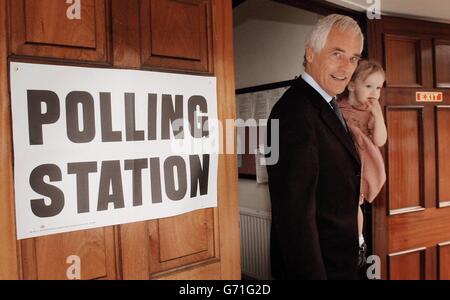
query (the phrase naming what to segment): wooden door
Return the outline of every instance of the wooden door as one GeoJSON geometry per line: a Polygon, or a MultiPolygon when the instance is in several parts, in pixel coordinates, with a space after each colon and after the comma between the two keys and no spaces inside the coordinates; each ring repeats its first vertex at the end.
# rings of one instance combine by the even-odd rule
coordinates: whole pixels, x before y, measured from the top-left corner
{"type": "Polygon", "coordinates": [[[382,278],[387,279],[450,279],[450,189],[448,184],[450,175],[450,25],[444,24],[388,17],[383,17],[382,20],[370,21],[368,28],[368,48],[370,57],[383,62],[387,76],[386,87],[382,94],[382,100],[388,132],[388,143],[383,149],[388,175],[388,180],[380,196],[374,203],[373,233],[374,241],[374,253],[380,256],[382,263],[382,278]],[[441,92],[443,97],[435,96],[436,102],[426,102],[416,101],[416,92],[441,92]]]}
{"type": "Polygon", "coordinates": [[[218,208],[204,209],[176,217],[33,238],[17,242],[15,237],[11,123],[10,116],[10,101],[8,93],[8,60],[82,66],[152,70],[213,76],[217,76],[218,116],[222,120],[235,118],[232,21],[231,0],[80,0],[81,8],[77,16],[65,0],[0,0],[0,157],[2,165],[0,176],[0,251],[0,278],[20,279],[66,279],[67,257],[77,254],[81,259],[81,279],[240,279],[239,234],[237,192],[237,163],[234,155],[220,155],[218,181],[218,208]]]}

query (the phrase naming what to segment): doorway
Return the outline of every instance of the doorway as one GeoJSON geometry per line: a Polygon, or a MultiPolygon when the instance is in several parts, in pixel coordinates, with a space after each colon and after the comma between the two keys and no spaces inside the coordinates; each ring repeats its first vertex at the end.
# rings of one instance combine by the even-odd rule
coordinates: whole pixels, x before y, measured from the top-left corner
{"type": "MultiPolygon", "coordinates": [[[[234,31],[237,108],[237,117],[245,121],[254,118],[257,122],[262,118],[268,118],[271,108],[290,85],[292,81],[303,72],[303,54],[306,38],[312,28],[322,16],[334,13],[346,14],[359,21],[361,28],[365,31],[365,19],[355,12],[329,4],[325,4],[319,1],[282,1],[260,0],[248,0],[244,1],[234,1],[234,31]]],[[[270,200],[267,182],[267,176],[260,165],[249,140],[247,130],[245,145],[245,154],[241,155],[239,160],[239,186],[241,233],[241,267],[244,278],[270,279],[270,251],[269,247],[270,223],[270,200]]],[[[371,208],[369,204],[365,210],[367,224],[364,229],[367,242],[371,250],[371,208]]],[[[261,125],[258,122],[248,127],[261,125]]]]}

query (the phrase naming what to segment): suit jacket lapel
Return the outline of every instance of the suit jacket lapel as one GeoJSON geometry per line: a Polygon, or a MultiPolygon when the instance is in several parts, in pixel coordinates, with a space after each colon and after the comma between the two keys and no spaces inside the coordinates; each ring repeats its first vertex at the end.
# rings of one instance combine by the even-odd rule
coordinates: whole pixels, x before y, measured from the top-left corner
{"type": "Polygon", "coordinates": [[[352,139],[350,133],[348,133],[342,125],[338,118],[332,110],[331,108],[324,107],[321,111],[321,116],[324,122],[340,141],[349,151],[359,164],[360,163],[360,159],[355,147],[352,139]]]}
{"type": "Polygon", "coordinates": [[[330,106],[322,96],[300,77],[297,81],[299,85],[303,85],[303,91],[307,91],[308,95],[305,96],[321,111],[321,117],[324,122],[335,135],[338,139],[347,149],[359,164],[361,164],[360,159],[350,134],[345,129],[342,125],[339,119],[334,112],[330,106]]]}

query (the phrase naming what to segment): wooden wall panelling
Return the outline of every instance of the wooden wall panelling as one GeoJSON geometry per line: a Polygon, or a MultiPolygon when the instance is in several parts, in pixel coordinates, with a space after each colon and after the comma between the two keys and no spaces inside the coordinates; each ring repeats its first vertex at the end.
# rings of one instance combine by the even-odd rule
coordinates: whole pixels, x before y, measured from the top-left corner
{"type": "Polygon", "coordinates": [[[214,257],[214,217],[212,209],[205,209],[174,217],[161,219],[154,221],[148,222],[150,245],[150,272],[153,277],[164,271],[175,269],[182,266],[191,265],[214,257]]]}
{"type": "Polygon", "coordinates": [[[438,267],[437,264],[438,258],[437,251],[437,247],[438,246],[434,245],[433,246],[427,247],[425,251],[424,258],[425,278],[423,279],[428,280],[436,280],[437,278],[437,271],[438,267]]]}
{"type": "MultiPolygon", "coordinates": [[[[385,184],[376,200],[372,205],[372,228],[373,254],[380,256],[381,266],[381,278],[386,279],[388,276],[387,262],[388,244],[387,233],[389,232],[388,223],[388,213],[387,184],[385,184]]],[[[367,30],[368,57],[380,61],[378,62],[383,62],[383,48],[381,47],[382,33],[382,20],[375,19],[368,21],[367,30]]],[[[388,99],[386,96],[386,88],[381,90],[380,104],[383,109],[385,120],[387,120],[386,100],[388,99]]],[[[380,149],[385,159],[386,169],[388,168],[387,153],[387,147],[386,145],[380,149]]]]}
{"type": "Polygon", "coordinates": [[[436,128],[435,126],[437,150],[436,156],[437,174],[438,181],[436,182],[437,186],[437,201],[439,207],[450,206],[450,165],[449,161],[450,155],[450,126],[449,128],[450,120],[450,106],[438,106],[435,108],[436,128]]]}
{"type": "Polygon", "coordinates": [[[67,12],[70,6],[66,1],[42,0],[9,0],[11,36],[11,51],[14,56],[21,56],[51,58],[58,58],[72,60],[105,63],[109,61],[109,0],[81,0],[81,19],[68,19],[67,12]]]}
{"type": "Polygon", "coordinates": [[[420,87],[422,84],[421,40],[418,38],[414,38],[403,36],[389,34],[385,34],[384,38],[385,50],[386,82],[388,87],[420,87]]]}
{"type": "MultiPolygon", "coordinates": [[[[35,0],[21,0],[19,1],[9,1],[10,41],[12,58],[28,61],[38,58],[42,61],[47,62],[54,58],[87,62],[104,63],[109,59],[108,47],[109,43],[109,1],[103,0],[90,0],[82,1],[81,20],[68,20],[66,16],[66,10],[68,6],[65,1],[35,0]]],[[[81,279],[120,279],[120,273],[116,227],[105,227],[97,229],[86,230],[34,238],[20,241],[21,249],[20,257],[21,273],[21,279],[67,279],[66,272],[69,266],[66,261],[69,256],[74,255],[79,256],[81,260],[81,279]]]]}
{"type": "Polygon", "coordinates": [[[160,280],[197,280],[201,279],[214,280],[221,280],[221,262],[213,260],[215,261],[205,261],[204,263],[192,265],[190,268],[186,268],[183,272],[175,272],[164,274],[158,277],[155,277],[155,279],[160,280]]]}
{"type": "Polygon", "coordinates": [[[158,233],[160,258],[161,262],[168,262],[182,257],[185,258],[189,256],[201,254],[206,255],[206,258],[213,256],[213,250],[211,241],[213,240],[213,228],[207,226],[212,224],[213,215],[211,210],[199,210],[174,217],[161,219],[158,222],[158,233]],[[173,245],[183,245],[183,247],[173,247],[173,245]]]}
{"type": "MultiPolygon", "coordinates": [[[[218,209],[205,209],[174,217],[137,223],[120,225],[120,230],[122,273],[124,279],[209,279],[213,278],[220,279],[221,266],[222,262],[219,263],[219,216],[218,209]]],[[[209,1],[133,1],[127,5],[118,0],[112,0],[114,49],[113,54],[114,66],[130,68],[145,68],[191,72],[203,72],[184,64],[186,61],[193,62],[182,57],[163,57],[159,60],[146,60],[146,46],[141,47],[142,53],[137,52],[136,48],[140,42],[139,28],[145,32],[145,25],[156,23],[159,27],[161,22],[175,21],[167,28],[159,28],[177,36],[186,36],[186,28],[180,28],[182,19],[168,18],[171,14],[164,11],[164,17],[153,21],[152,9],[161,10],[172,10],[179,13],[188,7],[186,18],[193,9],[213,9],[209,1]],[[133,16],[139,15],[141,18],[129,18],[133,16]]],[[[157,45],[156,49],[167,51],[169,56],[172,50],[190,51],[193,49],[171,49],[171,47],[180,47],[171,40],[167,40],[171,35],[150,35],[142,34],[142,37],[157,45]],[[157,48],[166,43],[166,48],[157,48]]],[[[209,32],[204,31],[205,41],[211,42],[212,27],[209,32]]],[[[213,62],[212,52],[205,52],[208,56],[206,60],[201,57],[202,61],[213,62]]],[[[159,29],[155,28],[147,28],[148,34],[159,29]]],[[[212,16],[210,12],[204,16],[208,18],[208,25],[212,16]]],[[[221,91],[218,91],[219,103],[220,108],[221,91]]],[[[225,211],[230,203],[224,203],[225,211]]],[[[224,105],[231,100],[226,98],[224,105]]],[[[208,66],[205,70],[213,70],[208,66]]],[[[231,23],[226,24],[232,29],[231,23]]],[[[218,86],[221,80],[218,76],[218,86]]],[[[228,219],[221,222],[226,224],[228,219]]]]}
{"type": "Polygon", "coordinates": [[[438,88],[450,88],[450,40],[443,40],[435,39],[433,44],[434,48],[433,50],[434,56],[434,65],[435,87],[438,88]]]}
{"type": "MultiPolygon", "coordinates": [[[[426,279],[436,279],[439,272],[445,274],[447,265],[441,263],[442,270],[438,271],[438,244],[450,240],[450,234],[448,229],[450,225],[449,212],[444,202],[438,200],[442,196],[438,189],[439,178],[447,167],[438,162],[438,155],[443,156],[445,152],[442,148],[442,140],[446,140],[445,126],[440,134],[437,127],[442,127],[446,119],[444,110],[435,107],[447,107],[450,96],[443,86],[436,90],[438,82],[446,81],[441,79],[436,80],[436,45],[441,41],[445,42],[450,40],[449,33],[450,26],[446,24],[385,16],[380,20],[368,20],[368,46],[369,58],[383,62],[387,71],[387,86],[382,92],[381,104],[386,107],[386,118],[388,130],[392,129],[392,120],[397,119],[399,128],[393,136],[388,132],[388,143],[382,150],[388,173],[388,181],[373,205],[373,220],[374,254],[379,255],[382,261],[382,279],[389,279],[389,254],[420,248],[426,248],[421,255],[425,265],[421,276],[426,279]],[[443,92],[445,100],[441,103],[420,103],[420,109],[415,101],[416,91],[443,92]],[[415,106],[422,121],[416,122],[412,112],[415,106]],[[398,182],[402,182],[403,187],[392,191],[393,186],[398,182]],[[395,147],[404,147],[410,150],[404,153],[395,147]],[[405,174],[408,178],[399,180],[394,178],[405,174]],[[397,114],[403,109],[412,113],[397,114]],[[419,197],[419,206],[407,208],[411,205],[416,205],[419,197]],[[410,158],[401,161],[403,154],[410,158]],[[401,192],[397,199],[389,199],[401,192]],[[419,178],[410,181],[416,176],[419,169],[419,178]],[[404,184],[410,182],[409,190],[404,184]],[[391,166],[396,173],[391,175],[391,166]],[[403,47],[404,53],[398,50],[403,47]],[[408,159],[411,165],[405,164],[408,159]]],[[[407,273],[396,278],[409,278],[407,273]]],[[[446,75],[445,71],[440,70],[439,73],[446,75]]],[[[444,62],[439,65],[445,65],[447,57],[444,62]]],[[[444,54],[448,50],[444,47],[444,54]]]]}
{"type": "MultiPolygon", "coordinates": [[[[220,239],[220,250],[221,270],[222,280],[240,279],[241,275],[240,262],[240,236],[239,213],[239,203],[237,191],[238,182],[237,165],[237,157],[233,154],[220,154],[219,159],[218,190],[218,212],[220,239]]],[[[235,84],[234,71],[233,38],[233,19],[231,1],[213,0],[212,3],[213,8],[214,40],[214,71],[217,78],[218,106],[218,117],[223,122],[228,119],[235,120],[236,116],[235,84]]],[[[222,144],[219,149],[230,149],[223,138],[221,138],[222,144]]],[[[231,147],[236,154],[236,139],[233,138],[231,147]]]]}
{"type": "Polygon", "coordinates": [[[6,0],[0,0],[0,160],[2,164],[0,168],[0,264],[0,280],[11,279],[19,279],[19,268],[16,239],[14,206],[13,177],[12,137],[10,103],[8,88],[8,62],[7,57],[8,53],[7,14],[7,5],[6,0]]]}
{"type": "Polygon", "coordinates": [[[45,44],[96,49],[96,44],[95,19],[95,13],[96,9],[94,0],[84,0],[80,2],[81,8],[79,19],[68,19],[67,12],[69,5],[65,1],[43,0],[24,0],[24,9],[26,42],[36,44],[45,44]]]}
{"type": "Polygon", "coordinates": [[[420,63],[420,67],[418,71],[420,75],[422,88],[431,89],[434,87],[433,63],[433,45],[432,39],[428,36],[420,36],[420,46],[418,55],[418,63],[420,63]]]}
{"type": "MultiPolygon", "coordinates": [[[[237,165],[236,156],[221,154],[219,158],[218,191],[218,208],[201,212],[201,211],[177,217],[172,220],[149,221],[149,231],[151,238],[151,262],[152,270],[162,270],[168,267],[168,271],[153,274],[153,278],[164,279],[240,279],[239,214],[237,189],[232,187],[237,187],[237,165]],[[189,225],[190,221],[187,221],[196,214],[205,214],[206,223],[202,225],[191,226],[199,223],[196,219],[189,228],[205,228],[208,236],[214,235],[213,239],[209,237],[203,241],[203,245],[208,245],[208,250],[192,254],[185,257],[179,257],[187,250],[169,252],[164,255],[168,261],[159,263],[155,259],[155,253],[159,253],[160,258],[162,247],[166,247],[172,242],[153,242],[158,230],[160,235],[164,230],[164,226],[169,229],[174,226],[169,226],[171,222],[180,222],[177,226],[189,225]],[[171,260],[172,256],[177,258],[171,260]],[[214,248],[214,253],[210,252],[214,248]]],[[[232,10],[230,1],[212,0],[211,4],[213,21],[214,51],[213,58],[215,75],[217,79],[218,109],[219,120],[235,119],[235,93],[233,61],[232,27],[232,10]]],[[[223,144],[218,148],[226,149],[224,135],[220,135],[220,140],[223,144]]],[[[165,238],[176,239],[176,235],[171,234],[165,238]]],[[[231,148],[236,149],[235,138],[231,148]]],[[[193,252],[195,248],[186,253],[193,252]]]]}
{"type": "Polygon", "coordinates": [[[388,179],[388,204],[389,214],[395,214],[419,210],[424,208],[424,186],[422,150],[423,145],[423,107],[388,106],[386,118],[389,139],[387,144],[388,158],[388,174],[390,175],[388,179]]]}
{"type": "Polygon", "coordinates": [[[147,222],[138,222],[134,223],[124,224],[119,226],[120,230],[120,241],[119,245],[120,249],[120,260],[119,260],[121,271],[121,278],[125,280],[145,280],[150,278],[149,261],[149,240],[145,233],[147,232],[147,222]]]}
{"type": "Polygon", "coordinates": [[[450,265],[450,242],[444,242],[446,243],[442,243],[438,244],[437,249],[437,278],[441,280],[450,280],[450,268],[447,267],[450,265]]]}
{"type": "MultiPolygon", "coordinates": [[[[12,56],[26,60],[40,57],[46,61],[51,58],[101,63],[109,61],[109,32],[112,32],[114,47],[112,60],[114,67],[139,69],[143,66],[147,68],[211,74],[216,69],[218,96],[218,116],[222,120],[235,118],[232,19],[231,3],[219,0],[149,1],[92,0],[95,7],[95,49],[88,25],[81,36],[67,34],[61,35],[51,29],[58,25],[57,20],[42,20],[42,7],[49,8],[54,3],[44,0],[41,8],[35,0],[9,1],[12,34],[10,42],[12,56]],[[151,35],[152,48],[148,48],[162,60],[142,60],[145,48],[140,48],[142,19],[152,22],[165,32],[151,35]],[[175,11],[179,18],[151,18],[143,13],[142,6],[146,4],[155,11],[175,11]],[[187,43],[181,54],[174,51],[173,47],[181,48],[174,42],[173,35],[182,37],[188,42],[186,36],[193,35],[194,44],[187,43]],[[32,24],[41,22],[42,29],[19,22],[24,19],[27,10],[37,10],[37,15],[26,20],[32,24]],[[109,28],[109,8],[114,17],[109,28]]],[[[79,255],[82,260],[82,279],[102,278],[115,279],[145,279],[150,278],[152,260],[162,258],[157,264],[159,268],[158,278],[206,279],[240,279],[239,216],[237,192],[237,183],[237,164],[235,155],[219,155],[218,208],[201,210],[171,219],[156,220],[41,237],[21,241],[22,277],[32,279],[63,279],[67,268],[62,261],[69,255],[79,255]],[[158,240],[154,243],[150,237],[151,232],[159,232],[158,240]],[[188,232],[197,238],[188,240],[188,232]],[[161,257],[154,255],[156,247],[161,257]],[[173,232],[174,228],[181,228],[180,232],[173,232]]],[[[85,7],[81,15],[88,15],[85,7]]],[[[11,147],[7,153],[11,156],[11,147]]],[[[0,0],[4,5],[6,0],[0,0]]]]}
{"type": "MultiPolygon", "coordinates": [[[[421,145],[421,150],[420,154],[423,167],[422,179],[423,187],[423,203],[426,209],[431,208],[436,208],[437,195],[436,188],[437,176],[436,169],[437,171],[436,158],[436,145],[435,124],[435,120],[434,103],[426,103],[422,112],[422,121],[421,145]]],[[[429,74],[431,74],[430,70],[429,74]]]]}
{"type": "Polygon", "coordinates": [[[141,13],[140,17],[141,27],[141,51],[142,67],[153,69],[174,70],[192,72],[213,73],[212,56],[212,43],[211,0],[186,0],[182,1],[166,0],[142,0],[140,9],[141,13]]]}
{"type": "Polygon", "coordinates": [[[61,234],[52,235],[30,239],[22,240],[22,253],[23,279],[55,280],[62,280],[67,279],[67,269],[71,266],[67,262],[68,257],[75,255],[80,258],[81,266],[81,279],[116,279],[116,269],[114,235],[112,226],[103,228],[79,231],[61,234]]]}
{"type": "MultiPolygon", "coordinates": [[[[139,0],[111,0],[112,20],[113,50],[112,62],[115,67],[123,68],[140,69],[140,50],[139,17],[139,0]]],[[[134,280],[138,279],[143,280],[150,278],[149,259],[150,248],[149,244],[147,222],[137,222],[135,223],[125,224],[118,226],[119,238],[119,256],[118,263],[120,270],[121,279],[134,280]]]]}
{"type": "Polygon", "coordinates": [[[113,19],[112,17],[113,51],[113,66],[118,67],[136,69],[140,68],[141,63],[140,60],[140,47],[139,8],[139,0],[129,0],[125,1],[121,0],[111,0],[111,8],[113,19]]]}
{"type": "Polygon", "coordinates": [[[397,253],[389,254],[388,258],[389,280],[420,280],[425,279],[425,252],[426,248],[419,248],[397,253]]]}
{"type": "Polygon", "coordinates": [[[390,231],[389,234],[389,252],[398,252],[413,248],[422,247],[432,247],[445,241],[450,241],[450,231],[447,229],[450,228],[450,207],[444,208],[430,208],[423,211],[416,212],[405,214],[401,214],[390,217],[389,222],[390,231]]]}

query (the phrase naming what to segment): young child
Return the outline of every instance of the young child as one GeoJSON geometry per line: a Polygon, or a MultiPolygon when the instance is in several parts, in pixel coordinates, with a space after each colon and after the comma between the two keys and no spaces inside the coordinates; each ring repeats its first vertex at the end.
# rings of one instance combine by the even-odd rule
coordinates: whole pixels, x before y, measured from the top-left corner
{"type": "MultiPolygon", "coordinates": [[[[374,61],[363,60],[359,64],[345,92],[339,98],[338,104],[346,121],[348,129],[352,135],[355,145],[359,153],[362,167],[361,174],[360,205],[362,205],[364,200],[371,203],[379,193],[386,180],[386,176],[383,159],[379,148],[385,144],[387,139],[387,132],[384,121],[382,110],[379,103],[380,93],[385,80],[385,73],[380,64],[374,61]]],[[[360,206],[358,212],[358,229],[359,235],[360,255],[358,264],[361,268],[365,262],[365,255],[366,247],[362,233],[363,229],[363,214],[360,206]]]]}

